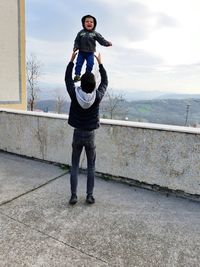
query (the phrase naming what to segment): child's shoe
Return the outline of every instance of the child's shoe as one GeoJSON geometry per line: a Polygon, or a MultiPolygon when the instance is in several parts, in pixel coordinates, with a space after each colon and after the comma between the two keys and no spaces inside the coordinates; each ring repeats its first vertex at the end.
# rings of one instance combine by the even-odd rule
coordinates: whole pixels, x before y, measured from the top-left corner
{"type": "Polygon", "coordinates": [[[79,75],[75,75],[74,80],[74,82],[77,82],[81,80],[81,77],[79,75]]]}

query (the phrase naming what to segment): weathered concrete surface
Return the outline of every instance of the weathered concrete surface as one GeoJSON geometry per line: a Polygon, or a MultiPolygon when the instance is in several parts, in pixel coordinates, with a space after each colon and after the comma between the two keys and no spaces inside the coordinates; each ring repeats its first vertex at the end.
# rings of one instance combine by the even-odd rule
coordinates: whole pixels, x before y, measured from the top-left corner
{"type": "Polygon", "coordinates": [[[0,266],[6,267],[13,266],[62,266],[116,266],[125,267],[129,266],[142,267],[183,267],[187,266],[194,267],[200,266],[200,207],[199,203],[179,198],[172,197],[118,183],[96,179],[95,190],[96,203],[91,206],[85,204],[86,179],[84,175],[79,175],[78,204],[72,207],[68,203],[69,195],[69,173],[57,179],[58,167],[34,161],[28,160],[8,154],[1,153],[1,166],[0,170],[1,186],[8,179],[2,170],[9,169],[11,191],[16,189],[12,183],[12,174],[15,182],[20,178],[22,183],[26,181],[25,173],[33,173],[28,182],[35,184],[34,171],[37,178],[37,169],[41,169],[41,184],[43,176],[52,177],[55,167],[54,180],[5,204],[0,204],[0,266]],[[21,166],[16,174],[15,168],[21,161],[21,166]],[[7,159],[2,161],[3,157],[7,159]]]}
{"type": "Polygon", "coordinates": [[[6,153],[1,152],[0,155],[0,204],[6,202],[26,193],[28,191],[34,190],[34,189],[39,187],[61,175],[65,172],[59,168],[49,164],[48,166],[44,163],[29,160],[24,158],[20,158],[16,156],[12,156],[6,153]]]}
{"type": "MultiPolygon", "coordinates": [[[[193,195],[200,195],[200,129],[185,127],[118,121],[102,120],[101,127],[96,131],[97,159],[96,170],[101,173],[127,178],[143,183],[151,185],[157,185],[168,189],[180,191],[193,195]]],[[[68,117],[64,115],[46,114],[33,112],[0,111],[0,149],[6,151],[59,163],[71,164],[71,146],[73,130],[67,123],[68,117]]],[[[81,162],[81,167],[86,168],[86,158],[84,153],[81,162]]]]}
{"type": "Polygon", "coordinates": [[[102,144],[98,143],[97,145],[98,149],[98,170],[104,170],[101,172],[132,179],[152,185],[154,184],[174,190],[180,190],[192,194],[200,194],[200,135],[188,133],[171,131],[164,131],[152,129],[146,129],[130,127],[125,127],[117,125],[104,125],[97,133],[98,137],[102,144]]]}

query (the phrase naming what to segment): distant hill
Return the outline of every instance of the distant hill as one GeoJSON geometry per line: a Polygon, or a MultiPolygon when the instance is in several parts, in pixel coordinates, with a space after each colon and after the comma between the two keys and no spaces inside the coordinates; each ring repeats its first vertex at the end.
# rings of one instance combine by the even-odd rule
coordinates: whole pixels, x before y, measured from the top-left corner
{"type": "MultiPolygon", "coordinates": [[[[187,116],[187,125],[191,125],[195,124],[200,123],[200,97],[196,99],[191,98],[185,99],[160,99],[150,100],[130,101],[124,100],[120,105],[120,111],[114,114],[114,119],[118,119],[134,121],[140,121],[154,123],[165,124],[185,126],[186,122],[186,118],[187,116]]],[[[36,108],[48,112],[56,112],[56,100],[45,100],[43,101],[38,101],[36,108]]],[[[101,106],[100,113],[101,117],[110,118],[110,114],[107,112],[105,112],[105,106],[109,104],[104,100],[101,106]]],[[[68,115],[69,110],[70,102],[67,101],[66,100],[61,109],[61,113],[67,113],[68,115]]]]}
{"type": "Polygon", "coordinates": [[[128,116],[129,120],[144,121],[155,123],[185,126],[186,122],[186,117],[188,114],[188,119],[187,124],[195,124],[200,122],[200,99],[192,99],[164,99],[160,100],[140,101],[132,101],[128,107],[128,116]]]}
{"type": "Polygon", "coordinates": [[[40,87],[40,89],[38,93],[37,94],[37,98],[40,100],[38,101],[49,100],[54,100],[59,96],[66,97],[66,100],[69,100],[69,97],[65,87],[64,86],[62,87],[50,88],[44,87],[40,87]]]}
{"type": "Polygon", "coordinates": [[[114,91],[114,90],[112,91],[117,93],[115,94],[122,94],[124,98],[128,101],[132,101],[145,100],[150,100],[158,98],[162,96],[163,94],[162,92],[158,91],[148,91],[132,90],[134,91],[129,90],[125,90],[117,91],[119,90],[114,91]]]}
{"type": "Polygon", "coordinates": [[[200,99],[200,94],[180,94],[172,93],[170,94],[163,94],[157,97],[157,99],[200,99]]]}
{"type": "MultiPolygon", "coordinates": [[[[57,113],[56,100],[41,100],[36,102],[36,109],[43,110],[41,111],[48,112],[53,112],[57,113]]],[[[69,110],[70,102],[66,101],[65,101],[63,105],[62,104],[61,112],[64,113],[68,114],[69,110]]]]}
{"type": "MultiPolygon", "coordinates": [[[[122,90],[113,90],[112,89],[113,93],[120,94],[122,94],[124,98],[128,101],[150,100],[159,99],[186,99],[191,98],[200,99],[200,94],[187,94],[167,93],[162,93],[164,92],[153,90],[155,91],[133,90],[124,89],[122,90]]],[[[51,88],[47,87],[43,86],[41,86],[39,91],[37,95],[39,100],[55,100],[57,96],[62,96],[67,98],[65,99],[69,101],[69,97],[66,90],[65,86],[61,87],[51,88]]]]}
{"type": "Polygon", "coordinates": [[[164,93],[160,91],[142,91],[136,90],[138,91],[124,90],[120,91],[116,91],[116,93],[121,93],[126,100],[129,101],[149,100],[160,99],[188,99],[192,98],[196,99],[200,99],[200,94],[188,94],[170,93],[164,93]]]}

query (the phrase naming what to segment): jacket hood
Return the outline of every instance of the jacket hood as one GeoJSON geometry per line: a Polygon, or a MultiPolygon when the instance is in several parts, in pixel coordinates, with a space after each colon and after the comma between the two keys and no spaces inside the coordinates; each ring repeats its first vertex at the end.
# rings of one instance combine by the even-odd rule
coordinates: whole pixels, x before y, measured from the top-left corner
{"type": "Polygon", "coordinates": [[[85,15],[84,18],[83,16],[81,20],[83,28],[85,29],[84,24],[86,18],[89,17],[93,18],[94,22],[94,28],[91,30],[94,30],[96,28],[97,22],[96,18],[94,16],[90,15],[85,15]]]}
{"type": "Polygon", "coordinates": [[[95,90],[91,93],[87,93],[83,91],[81,87],[77,87],[75,88],[76,98],[80,106],[84,109],[86,109],[90,108],[93,104],[96,98],[96,90],[95,90]]]}

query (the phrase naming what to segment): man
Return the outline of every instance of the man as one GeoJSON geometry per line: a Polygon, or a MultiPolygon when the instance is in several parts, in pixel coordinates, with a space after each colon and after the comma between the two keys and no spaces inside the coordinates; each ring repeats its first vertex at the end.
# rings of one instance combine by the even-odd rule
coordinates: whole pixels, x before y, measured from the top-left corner
{"type": "Polygon", "coordinates": [[[77,54],[76,52],[73,52],[69,63],[66,69],[65,78],[66,87],[70,97],[71,101],[68,124],[74,128],[72,147],[72,164],[70,180],[71,188],[71,197],[69,203],[73,205],[77,203],[77,193],[78,175],[80,156],[84,146],[85,150],[87,159],[87,182],[86,201],[89,205],[95,203],[95,199],[93,196],[95,169],[96,152],[95,145],[95,129],[99,128],[100,124],[99,117],[99,105],[104,95],[108,85],[108,81],[106,71],[103,66],[101,60],[101,55],[95,56],[99,65],[99,70],[101,78],[101,82],[96,90],[96,82],[93,73],[87,72],[81,76],[81,87],[75,87],[74,82],[72,78],[72,74],[74,66],[74,60],[77,54]]]}

